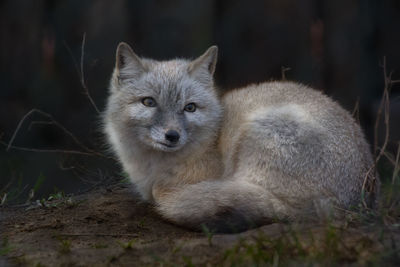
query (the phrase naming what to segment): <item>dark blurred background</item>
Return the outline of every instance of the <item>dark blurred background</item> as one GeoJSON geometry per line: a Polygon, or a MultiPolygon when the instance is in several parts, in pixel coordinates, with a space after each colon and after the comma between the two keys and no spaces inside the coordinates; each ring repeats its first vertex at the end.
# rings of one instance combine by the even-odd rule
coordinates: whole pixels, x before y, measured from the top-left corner
{"type": "MultiPolygon", "coordinates": [[[[338,0],[334,1],[312,0],[229,0],[142,0],[87,1],[73,0],[2,0],[0,4],[0,134],[3,143],[0,147],[0,193],[8,192],[10,199],[27,198],[29,190],[34,188],[38,197],[46,196],[54,191],[77,192],[112,177],[121,175],[113,160],[95,156],[78,155],[67,153],[29,152],[11,148],[7,152],[5,144],[9,142],[19,122],[34,107],[49,114],[76,137],[85,147],[76,143],[67,132],[54,125],[42,123],[52,121],[47,115],[35,113],[24,121],[13,143],[14,146],[44,150],[51,149],[89,151],[85,148],[101,151],[105,149],[100,128],[100,116],[85,94],[85,86],[99,110],[103,110],[107,94],[107,88],[113,67],[116,46],[121,41],[128,42],[139,55],[161,60],[177,57],[197,57],[213,44],[219,45],[219,59],[216,72],[217,84],[224,90],[252,83],[282,79],[282,68],[291,68],[285,72],[286,79],[307,84],[325,92],[351,112],[358,102],[360,122],[372,144],[375,118],[384,87],[382,64],[386,55],[388,71],[394,70],[393,79],[400,79],[400,0],[338,0]],[[84,48],[82,84],[81,62],[82,48],[84,48]],[[84,47],[82,43],[85,34],[84,47]]],[[[389,151],[396,152],[400,131],[399,84],[392,87],[390,113],[391,119],[389,151]]],[[[380,125],[379,145],[383,144],[384,126],[380,125]]]]}

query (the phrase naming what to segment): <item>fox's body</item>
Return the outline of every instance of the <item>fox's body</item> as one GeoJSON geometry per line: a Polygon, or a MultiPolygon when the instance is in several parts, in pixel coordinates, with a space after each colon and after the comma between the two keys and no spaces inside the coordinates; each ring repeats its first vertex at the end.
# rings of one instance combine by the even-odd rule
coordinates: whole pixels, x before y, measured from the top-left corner
{"type": "MultiPolygon", "coordinates": [[[[326,214],[334,206],[345,208],[359,204],[364,180],[368,170],[373,164],[369,149],[361,130],[348,113],[337,104],[322,94],[305,86],[290,82],[269,82],[238,89],[219,97],[214,87],[212,78],[216,61],[216,48],[211,48],[201,57],[194,61],[178,60],[160,62],[138,58],[127,45],[121,44],[117,52],[117,63],[111,83],[111,93],[105,115],[105,131],[125,170],[143,199],[153,202],[161,214],[169,220],[182,225],[199,229],[201,224],[217,230],[240,230],[252,223],[256,225],[272,219],[294,219],[313,214],[326,214]]],[[[366,181],[370,183],[375,180],[371,175],[366,181]]]]}

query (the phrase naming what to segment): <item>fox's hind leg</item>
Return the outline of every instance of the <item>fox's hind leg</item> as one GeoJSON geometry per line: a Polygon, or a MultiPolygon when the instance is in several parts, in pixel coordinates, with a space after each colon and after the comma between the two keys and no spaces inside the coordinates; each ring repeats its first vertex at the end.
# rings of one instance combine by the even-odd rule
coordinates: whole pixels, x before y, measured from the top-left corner
{"type": "Polygon", "coordinates": [[[244,177],[248,183],[257,184],[282,203],[282,211],[292,209],[290,215],[297,219],[311,217],[316,214],[324,217],[332,211],[333,204],[340,202],[341,196],[341,190],[337,190],[337,184],[347,177],[332,177],[332,173],[339,173],[348,163],[340,162],[331,151],[329,136],[321,130],[320,126],[305,114],[301,107],[293,105],[261,110],[253,115],[241,130],[240,142],[238,142],[232,160],[235,164],[233,168],[234,177],[244,177]]]}

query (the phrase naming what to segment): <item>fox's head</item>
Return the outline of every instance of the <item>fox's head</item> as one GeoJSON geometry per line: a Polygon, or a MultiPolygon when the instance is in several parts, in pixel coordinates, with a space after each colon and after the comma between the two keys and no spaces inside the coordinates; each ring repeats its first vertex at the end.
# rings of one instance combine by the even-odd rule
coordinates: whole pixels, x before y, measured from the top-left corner
{"type": "Polygon", "coordinates": [[[221,114],[221,108],[214,85],[213,79],[217,58],[217,46],[212,46],[201,56],[193,61],[177,59],[168,61],[158,61],[139,58],[126,43],[119,43],[116,54],[116,63],[110,86],[110,96],[106,113],[107,126],[114,129],[108,129],[109,138],[114,138],[110,131],[118,133],[120,140],[110,140],[114,142],[120,142],[124,145],[143,145],[154,150],[169,152],[180,151],[188,147],[203,146],[215,138],[218,130],[221,114]]]}

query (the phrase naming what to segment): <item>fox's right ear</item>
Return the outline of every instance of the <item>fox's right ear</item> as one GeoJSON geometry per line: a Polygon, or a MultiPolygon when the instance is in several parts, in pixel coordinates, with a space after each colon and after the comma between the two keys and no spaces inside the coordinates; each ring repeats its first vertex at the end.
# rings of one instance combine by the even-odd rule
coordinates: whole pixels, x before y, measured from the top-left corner
{"type": "Polygon", "coordinates": [[[140,77],[143,73],[147,71],[140,58],[134,53],[132,49],[127,43],[121,42],[117,48],[116,55],[116,59],[115,72],[117,76],[119,82],[128,79],[134,79],[140,77]]]}

